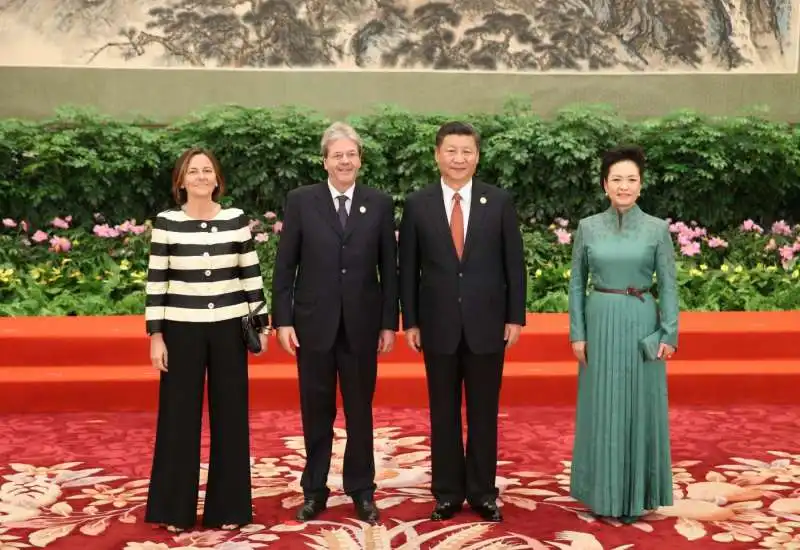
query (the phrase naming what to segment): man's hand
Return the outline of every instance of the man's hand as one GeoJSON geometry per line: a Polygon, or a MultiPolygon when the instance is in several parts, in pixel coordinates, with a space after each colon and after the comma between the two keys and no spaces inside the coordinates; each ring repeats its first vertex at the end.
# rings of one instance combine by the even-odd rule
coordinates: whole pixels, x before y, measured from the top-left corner
{"type": "Polygon", "coordinates": [[[504,331],[504,338],[506,341],[506,348],[509,348],[517,342],[520,336],[522,328],[521,325],[513,324],[506,324],[504,331]]]}
{"type": "Polygon", "coordinates": [[[418,352],[421,351],[422,347],[420,331],[418,328],[410,328],[405,331],[405,337],[408,344],[413,350],[418,352]]]}
{"type": "Polygon", "coordinates": [[[296,355],[296,349],[300,346],[293,326],[285,326],[277,328],[278,336],[278,340],[280,345],[285,351],[291,355],[296,355]]]}
{"type": "Polygon", "coordinates": [[[394,343],[395,339],[395,332],[392,330],[381,330],[379,335],[378,348],[378,353],[386,353],[390,352],[393,348],[394,343]]]}

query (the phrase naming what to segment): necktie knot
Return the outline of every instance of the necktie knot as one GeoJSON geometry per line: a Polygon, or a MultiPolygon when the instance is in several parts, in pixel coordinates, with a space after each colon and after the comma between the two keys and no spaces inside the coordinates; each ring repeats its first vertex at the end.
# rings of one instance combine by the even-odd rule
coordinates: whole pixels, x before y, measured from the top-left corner
{"type": "Polygon", "coordinates": [[[460,203],[461,199],[461,197],[459,193],[455,193],[453,197],[454,202],[456,203],[460,203]]]}
{"type": "Polygon", "coordinates": [[[336,197],[339,202],[341,207],[342,206],[345,206],[345,204],[347,200],[348,197],[345,195],[340,195],[336,197]]]}

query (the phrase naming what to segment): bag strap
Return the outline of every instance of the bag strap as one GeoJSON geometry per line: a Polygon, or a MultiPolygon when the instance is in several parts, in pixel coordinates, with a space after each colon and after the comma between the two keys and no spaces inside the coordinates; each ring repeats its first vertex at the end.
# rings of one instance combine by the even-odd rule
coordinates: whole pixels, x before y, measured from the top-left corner
{"type": "Polygon", "coordinates": [[[257,315],[259,311],[265,307],[266,303],[266,301],[262,301],[260,305],[253,311],[251,311],[250,315],[253,316],[257,315]]]}

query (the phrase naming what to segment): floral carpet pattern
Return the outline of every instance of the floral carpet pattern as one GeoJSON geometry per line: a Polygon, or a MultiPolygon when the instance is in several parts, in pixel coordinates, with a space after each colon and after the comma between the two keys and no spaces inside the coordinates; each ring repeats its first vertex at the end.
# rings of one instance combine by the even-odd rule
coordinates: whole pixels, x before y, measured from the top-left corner
{"type": "MultiPolygon", "coordinates": [[[[299,483],[304,457],[299,417],[295,412],[258,412],[252,414],[252,464],[254,523],[236,531],[195,530],[175,535],[143,522],[155,420],[155,414],[110,414],[0,415],[0,550],[28,548],[109,550],[294,549],[418,549],[456,550],[557,549],[594,550],[714,548],[800,550],[800,407],[744,407],[725,409],[682,408],[671,411],[675,505],[657,510],[630,526],[596,517],[568,496],[574,410],[567,407],[508,408],[500,418],[501,446],[498,480],[506,522],[487,525],[467,508],[451,522],[435,523],[427,519],[434,503],[429,492],[430,458],[426,410],[376,410],[375,448],[382,524],[372,527],[353,519],[351,501],[340,492],[345,433],[338,427],[329,482],[333,490],[326,513],[304,525],[293,521],[294,509],[303,501],[299,483]]],[[[205,473],[203,469],[199,507],[202,511],[205,473]]],[[[205,434],[202,457],[209,456],[205,434]]]]}

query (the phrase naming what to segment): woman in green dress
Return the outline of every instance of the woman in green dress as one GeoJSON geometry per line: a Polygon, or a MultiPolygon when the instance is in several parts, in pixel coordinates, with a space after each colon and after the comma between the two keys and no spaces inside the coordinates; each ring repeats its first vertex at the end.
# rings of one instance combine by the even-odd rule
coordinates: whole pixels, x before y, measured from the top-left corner
{"type": "Polygon", "coordinates": [[[602,156],[601,182],[610,202],[608,210],[580,220],[574,239],[569,291],[570,342],[579,364],[576,428],[571,475],[571,496],[584,504],[596,515],[630,523],[651,510],[672,504],[673,496],[666,371],[665,360],[670,358],[677,348],[679,310],[675,268],[675,253],[667,222],[644,213],[637,205],[644,169],[644,154],[638,147],[613,149],[602,156]],[[652,292],[654,273],[657,281],[657,299],[652,292]]]}

